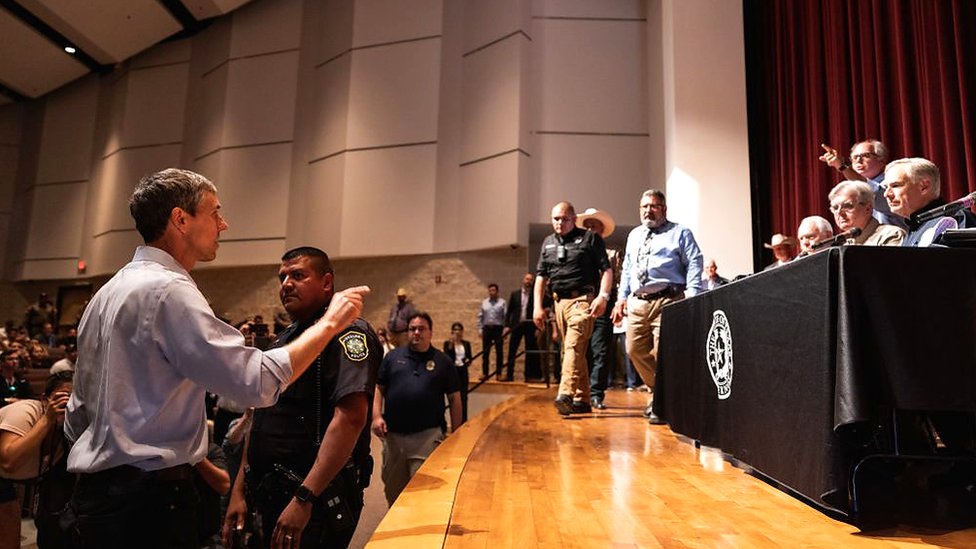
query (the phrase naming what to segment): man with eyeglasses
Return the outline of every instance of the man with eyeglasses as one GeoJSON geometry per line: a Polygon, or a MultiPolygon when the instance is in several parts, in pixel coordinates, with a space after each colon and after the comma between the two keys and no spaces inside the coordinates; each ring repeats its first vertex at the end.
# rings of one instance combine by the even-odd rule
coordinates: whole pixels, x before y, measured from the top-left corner
{"type": "Polygon", "coordinates": [[[426,459],[444,438],[446,431],[444,411],[444,398],[448,400],[452,433],[462,424],[462,408],[457,369],[447,355],[431,346],[432,332],[432,319],[426,312],[418,312],[409,317],[407,322],[408,346],[394,349],[384,357],[378,373],[373,403],[373,432],[383,440],[382,476],[386,498],[391,506],[426,459]]]}
{"type": "Polygon", "coordinates": [[[976,227],[976,217],[970,211],[963,209],[949,216],[937,217],[921,223],[917,218],[918,214],[947,204],[941,197],[939,169],[935,164],[925,158],[903,158],[892,162],[887,166],[883,183],[884,193],[892,212],[904,219],[908,226],[908,233],[901,246],[922,247],[936,243],[943,230],[950,228],[967,228],[976,227]]]}
{"type": "Polygon", "coordinates": [[[836,149],[821,143],[824,153],[818,159],[838,171],[846,180],[857,181],[865,181],[871,188],[873,195],[873,217],[881,223],[906,228],[904,221],[897,216],[892,214],[884,197],[884,192],[880,185],[883,179],[888,153],[886,146],[881,141],[874,139],[868,139],[857,143],[851,148],[849,162],[836,149]]]}
{"type": "Polygon", "coordinates": [[[880,223],[872,216],[873,210],[873,193],[869,185],[861,181],[843,181],[835,186],[830,192],[828,196],[831,211],[834,217],[835,223],[841,233],[857,228],[861,231],[857,237],[849,239],[845,244],[852,245],[885,246],[900,246],[906,234],[904,230],[899,227],[880,223]]]}

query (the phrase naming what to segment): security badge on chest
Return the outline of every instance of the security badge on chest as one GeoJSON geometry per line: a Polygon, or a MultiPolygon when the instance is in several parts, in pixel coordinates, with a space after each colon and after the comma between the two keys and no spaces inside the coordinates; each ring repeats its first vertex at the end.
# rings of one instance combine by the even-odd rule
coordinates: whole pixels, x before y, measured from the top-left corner
{"type": "Polygon", "coordinates": [[[345,356],[350,360],[356,362],[360,362],[364,360],[368,357],[368,349],[365,334],[358,332],[348,332],[338,339],[343,348],[345,356]]]}
{"type": "Polygon", "coordinates": [[[432,360],[428,360],[426,363],[426,370],[431,372],[434,371],[435,367],[435,362],[432,360]]]}

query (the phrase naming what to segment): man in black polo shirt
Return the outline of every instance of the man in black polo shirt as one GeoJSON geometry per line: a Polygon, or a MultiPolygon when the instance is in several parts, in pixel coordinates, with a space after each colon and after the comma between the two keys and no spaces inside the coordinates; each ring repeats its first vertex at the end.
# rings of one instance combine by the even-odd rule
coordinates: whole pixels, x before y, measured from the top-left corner
{"type": "Polygon", "coordinates": [[[432,321],[428,313],[418,312],[408,318],[408,345],[389,352],[384,358],[379,369],[373,403],[373,432],[383,440],[383,456],[382,475],[387,502],[391,506],[412,477],[444,437],[446,430],[444,411],[444,397],[448,398],[452,432],[461,425],[462,409],[456,367],[447,355],[431,346],[432,321]]]}
{"type": "Polygon", "coordinates": [[[607,305],[613,278],[603,239],[597,233],[576,227],[576,215],[573,205],[567,202],[560,202],[552,208],[552,224],[555,232],[543,241],[537,269],[534,291],[534,308],[533,321],[541,331],[544,326],[545,317],[542,306],[544,290],[547,282],[555,300],[555,315],[562,342],[562,365],[559,391],[554,403],[560,415],[590,412],[589,374],[586,358],[587,345],[592,332],[594,319],[603,313],[607,305]]]}

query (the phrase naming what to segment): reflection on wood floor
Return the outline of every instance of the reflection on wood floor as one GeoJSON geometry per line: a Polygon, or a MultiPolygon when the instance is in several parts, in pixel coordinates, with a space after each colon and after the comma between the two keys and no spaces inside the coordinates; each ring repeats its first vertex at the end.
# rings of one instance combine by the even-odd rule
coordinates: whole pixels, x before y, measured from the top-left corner
{"type": "Polygon", "coordinates": [[[718,451],[699,449],[664,426],[649,426],[641,414],[647,400],[647,394],[609,391],[606,410],[561,418],[552,406],[554,390],[532,390],[482,413],[445,442],[426,463],[378,527],[368,547],[415,547],[486,548],[514,547],[591,548],[623,547],[714,548],[718,547],[769,548],[825,547],[864,548],[976,547],[976,528],[952,531],[911,528],[866,532],[831,518],[724,461],[718,451]]]}

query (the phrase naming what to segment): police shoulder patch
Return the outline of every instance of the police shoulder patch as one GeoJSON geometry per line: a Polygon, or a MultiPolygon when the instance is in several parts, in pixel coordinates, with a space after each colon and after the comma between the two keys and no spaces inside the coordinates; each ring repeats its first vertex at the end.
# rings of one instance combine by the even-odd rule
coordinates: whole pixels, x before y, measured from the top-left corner
{"type": "Polygon", "coordinates": [[[343,348],[344,354],[349,360],[358,362],[367,359],[369,352],[365,334],[360,332],[350,331],[340,337],[339,341],[343,348]]]}

